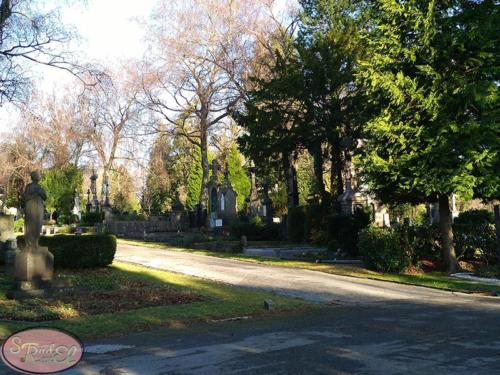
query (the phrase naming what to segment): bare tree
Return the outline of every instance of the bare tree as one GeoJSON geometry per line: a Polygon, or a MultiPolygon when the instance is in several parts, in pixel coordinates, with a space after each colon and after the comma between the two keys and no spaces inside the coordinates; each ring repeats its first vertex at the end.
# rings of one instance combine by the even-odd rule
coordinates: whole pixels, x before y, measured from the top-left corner
{"type": "Polygon", "coordinates": [[[23,125],[19,124],[15,136],[8,140],[0,143],[0,160],[2,167],[0,170],[0,186],[11,204],[16,206],[20,204],[18,200],[18,193],[22,191],[29,182],[30,171],[39,170],[45,165],[50,150],[42,142],[36,130],[28,125],[23,125]]]}
{"type": "Polygon", "coordinates": [[[89,110],[89,104],[85,97],[74,88],[66,87],[58,96],[54,93],[48,96],[41,94],[33,95],[29,102],[20,106],[21,119],[35,134],[36,138],[43,147],[48,149],[48,163],[50,167],[60,168],[69,165],[79,166],[83,157],[90,153],[89,110]]]}
{"type": "Polygon", "coordinates": [[[245,91],[243,86],[252,60],[256,45],[269,26],[269,9],[275,1],[215,0],[175,0],[171,1],[161,1],[151,21],[150,30],[152,53],[149,57],[143,84],[147,98],[146,103],[149,108],[157,113],[168,125],[168,130],[172,135],[184,137],[201,149],[203,176],[200,203],[206,204],[208,200],[208,183],[209,173],[208,152],[209,140],[215,128],[229,124],[228,118],[242,99],[245,91]]]}
{"type": "Polygon", "coordinates": [[[30,86],[29,69],[31,64],[40,64],[65,70],[79,78],[84,84],[89,84],[100,77],[100,72],[96,69],[89,65],[76,63],[76,58],[68,50],[68,42],[75,38],[76,34],[72,29],[61,22],[58,9],[48,10],[43,9],[45,2],[34,0],[0,0],[0,104],[6,101],[23,100],[27,98],[30,86]]]}
{"type": "Polygon", "coordinates": [[[140,123],[144,108],[137,100],[138,95],[141,90],[140,82],[135,81],[134,75],[124,67],[120,74],[108,72],[106,80],[102,80],[100,84],[89,90],[85,94],[90,104],[90,115],[89,131],[91,142],[103,169],[102,182],[106,182],[117,158],[137,161],[138,157],[135,146],[138,140],[137,129],[140,123]]]}

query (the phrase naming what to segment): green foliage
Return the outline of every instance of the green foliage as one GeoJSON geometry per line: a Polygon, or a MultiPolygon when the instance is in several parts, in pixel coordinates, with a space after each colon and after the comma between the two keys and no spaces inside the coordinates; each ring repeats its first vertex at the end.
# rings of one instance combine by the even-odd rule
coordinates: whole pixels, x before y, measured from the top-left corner
{"type": "Polygon", "coordinates": [[[464,224],[475,225],[494,224],[494,216],[493,212],[486,210],[482,209],[480,210],[471,210],[460,213],[459,217],[454,220],[454,224],[464,224]]]}
{"type": "Polygon", "coordinates": [[[357,247],[359,231],[368,226],[370,222],[370,217],[368,213],[358,209],[354,215],[349,215],[334,213],[327,218],[327,230],[330,241],[334,241],[332,246],[337,245],[344,251],[349,253],[350,255],[355,256],[358,254],[358,247],[357,247]]]}
{"type": "Polygon", "coordinates": [[[132,213],[123,214],[119,213],[113,215],[113,219],[117,221],[145,221],[146,217],[142,214],[141,214],[134,212],[130,212],[132,213]]]}
{"type": "Polygon", "coordinates": [[[237,206],[240,210],[244,207],[246,198],[250,195],[251,183],[246,171],[243,165],[243,158],[235,144],[231,148],[227,158],[227,164],[229,175],[229,179],[233,188],[237,194],[237,206]]]}
{"type": "MultiPolygon", "coordinates": [[[[39,245],[47,247],[54,256],[54,266],[57,268],[94,268],[103,267],[111,264],[114,258],[117,246],[116,237],[109,235],[58,235],[54,236],[41,236],[39,245]]],[[[20,246],[24,246],[24,237],[19,235],[18,242],[20,246]]]]}
{"type": "Polygon", "coordinates": [[[14,222],[14,231],[17,233],[24,232],[24,226],[25,222],[23,218],[19,219],[14,222]]]}
{"type": "Polygon", "coordinates": [[[304,226],[306,218],[306,211],[304,206],[299,206],[289,210],[287,221],[287,228],[289,240],[295,243],[302,243],[306,239],[305,234],[305,226],[304,226]]]}
{"type": "Polygon", "coordinates": [[[316,204],[311,204],[306,207],[305,229],[305,235],[307,240],[312,243],[317,244],[324,244],[328,242],[327,226],[326,222],[327,222],[328,209],[324,205],[316,204]]]}
{"type": "Polygon", "coordinates": [[[58,234],[72,234],[74,233],[76,228],[74,226],[70,225],[65,225],[59,228],[58,229],[58,234]]]}
{"type": "Polygon", "coordinates": [[[48,212],[58,211],[59,215],[67,218],[71,217],[71,213],[74,205],[74,199],[75,191],[80,192],[83,181],[83,174],[76,166],[68,166],[67,167],[55,169],[51,169],[44,171],[43,178],[40,183],[47,193],[47,198],[45,205],[48,212]]]}
{"type": "MultiPolygon", "coordinates": [[[[458,259],[467,261],[478,260],[490,263],[496,263],[496,235],[494,225],[481,222],[473,224],[453,224],[455,245],[455,249],[458,259]]],[[[399,236],[401,245],[412,255],[414,263],[424,260],[442,261],[439,226],[435,224],[431,225],[422,225],[406,226],[402,225],[393,227],[393,231],[399,236]]]]}
{"type": "Polygon", "coordinates": [[[457,193],[464,197],[480,196],[491,197],[499,194],[499,174],[493,172],[498,164],[498,36],[499,8],[494,1],[408,1],[379,0],[371,2],[368,15],[373,24],[363,37],[368,47],[360,66],[358,77],[378,110],[366,127],[363,157],[358,164],[371,188],[386,202],[421,202],[439,195],[457,193]]]}
{"type": "Polygon", "coordinates": [[[399,235],[401,242],[401,246],[405,248],[412,255],[413,261],[415,264],[422,260],[431,260],[440,262],[442,259],[440,241],[440,232],[437,224],[430,225],[426,224],[414,225],[410,226],[402,225],[396,226],[392,229],[399,235]]]}
{"type": "Polygon", "coordinates": [[[193,158],[190,167],[188,180],[187,185],[187,197],[186,206],[190,209],[194,209],[196,205],[200,202],[200,199],[202,187],[202,182],[203,172],[201,162],[201,151],[199,147],[196,147],[194,151],[193,158]]]}
{"type": "Polygon", "coordinates": [[[95,224],[100,223],[103,221],[103,217],[102,213],[98,212],[89,212],[91,213],[86,213],[82,214],[81,225],[84,226],[94,226],[95,224]]]}
{"type": "Polygon", "coordinates": [[[491,224],[456,224],[453,226],[455,235],[455,244],[458,257],[465,260],[479,259],[488,263],[497,263],[496,244],[496,235],[495,226],[491,224]]]}
{"type": "Polygon", "coordinates": [[[241,239],[241,236],[246,236],[248,240],[253,241],[265,241],[278,240],[282,238],[281,230],[281,226],[279,224],[275,224],[265,225],[259,221],[253,220],[248,222],[243,221],[239,221],[232,224],[231,229],[231,236],[237,239],[241,239]]]}
{"type": "Polygon", "coordinates": [[[161,132],[155,141],[150,154],[148,173],[146,181],[146,185],[142,194],[142,199],[141,204],[143,211],[149,214],[160,214],[166,211],[168,206],[171,186],[171,176],[167,173],[168,164],[168,152],[167,141],[164,134],[161,132]]]}
{"type": "Polygon", "coordinates": [[[119,212],[127,212],[138,211],[140,207],[135,186],[134,180],[125,166],[118,166],[111,172],[110,193],[110,198],[114,209],[119,212]]]}
{"type": "Polygon", "coordinates": [[[361,231],[358,244],[361,255],[369,267],[377,271],[392,273],[399,273],[405,270],[411,263],[411,257],[403,246],[401,246],[400,238],[397,233],[389,229],[383,228],[370,227],[361,231]]]}
{"type": "Polygon", "coordinates": [[[475,273],[476,276],[487,278],[495,278],[500,279],[500,264],[493,266],[489,266],[478,269],[475,273]]]}
{"type": "Polygon", "coordinates": [[[299,205],[305,205],[308,203],[307,200],[311,194],[315,193],[314,185],[315,186],[313,163],[312,158],[310,154],[305,152],[300,154],[297,161],[297,182],[299,194],[299,205]]]}
{"type": "Polygon", "coordinates": [[[360,11],[358,2],[346,1],[301,1],[304,9],[301,15],[300,29],[297,35],[285,35],[283,39],[278,41],[268,64],[270,71],[263,76],[251,77],[254,89],[249,91],[243,108],[232,117],[247,131],[239,139],[244,153],[262,170],[272,169],[286,171],[288,156],[309,152],[317,157],[313,174],[310,169],[299,168],[299,187],[301,191],[301,204],[311,191],[322,193],[323,179],[322,147],[327,143],[341,162],[333,164],[337,173],[343,168],[342,155],[345,149],[341,142],[341,133],[356,138],[363,120],[363,108],[367,107],[362,92],[354,87],[354,66],[363,46],[359,41],[360,11]]]}

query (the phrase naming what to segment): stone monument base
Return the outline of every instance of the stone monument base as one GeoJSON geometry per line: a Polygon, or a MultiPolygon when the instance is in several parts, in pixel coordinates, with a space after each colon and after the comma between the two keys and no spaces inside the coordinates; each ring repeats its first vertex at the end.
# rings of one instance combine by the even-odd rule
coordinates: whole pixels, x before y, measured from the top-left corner
{"type": "Polygon", "coordinates": [[[53,275],[53,268],[54,258],[52,253],[50,253],[46,247],[39,247],[33,251],[18,251],[15,258],[15,264],[14,275],[16,282],[14,294],[14,298],[28,298],[45,296],[50,288],[53,275]]]}

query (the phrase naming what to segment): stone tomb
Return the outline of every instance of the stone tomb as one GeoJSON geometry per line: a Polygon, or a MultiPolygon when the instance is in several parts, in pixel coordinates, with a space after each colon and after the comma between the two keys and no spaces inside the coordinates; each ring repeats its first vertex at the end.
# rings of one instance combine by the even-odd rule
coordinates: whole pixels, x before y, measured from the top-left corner
{"type": "Polygon", "coordinates": [[[212,177],[209,186],[209,222],[211,229],[219,226],[221,219],[224,226],[237,218],[238,209],[237,204],[237,193],[233,188],[229,180],[229,174],[226,168],[226,170],[223,184],[218,184],[216,180],[216,174],[219,168],[215,161],[214,163],[212,177]]]}

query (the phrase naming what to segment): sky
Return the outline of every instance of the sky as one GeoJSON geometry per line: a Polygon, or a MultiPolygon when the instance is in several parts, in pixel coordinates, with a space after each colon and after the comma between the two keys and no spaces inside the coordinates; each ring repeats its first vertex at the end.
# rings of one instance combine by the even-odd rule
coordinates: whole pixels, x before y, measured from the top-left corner
{"type": "MultiPolygon", "coordinates": [[[[72,49],[88,61],[98,61],[109,63],[123,59],[142,56],[143,52],[143,41],[144,33],[139,20],[147,18],[152,12],[157,0],[105,0],[88,0],[64,8],[61,15],[64,23],[75,26],[81,37],[79,41],[74,43],[72,49]]],[[[50,92],[60,86],[72,80],[72,76],[68,73],[57,69],[35,66],[33,74],[37,77],[34,83],[37,88],[41,88],[45,91],[50,92]]],[[[15,112],[8,104],[0,109],[0,133],[13,130],[16,122],[15,112]]]]}
{"type": "MultiPolygon", "coordinates": [[[[45,2],[50,10],[50,4],[55,4],[62,9],[61,15],[63,23],[74,26],[80,36],[78,41],[73,42],[71,50],[77,53],[83,61],[103,63],[108,66],[123,59],[141,57],[144,52],[144,29],[141,25],[141,20],[146,20],[153,12],[158,0],[96,0],[89,0],[77,1],[60,6],[62,0],[40,0],[45,2]]],[[[48,93],[57,92],[57,88],[74,81],[74,77],[67,72],[57,69],[33,65],[32,73],[36,78],[33,83],[37,89],[48,93]]],[[[15,130],[17,119],[16,112],[11,105],[7,104],[0,108],[0,134],[15,130]]],[[[284,10],[288,4],[294,4],[296,0],[278,0],[276,4],[277,9],[284,10]]]]}

